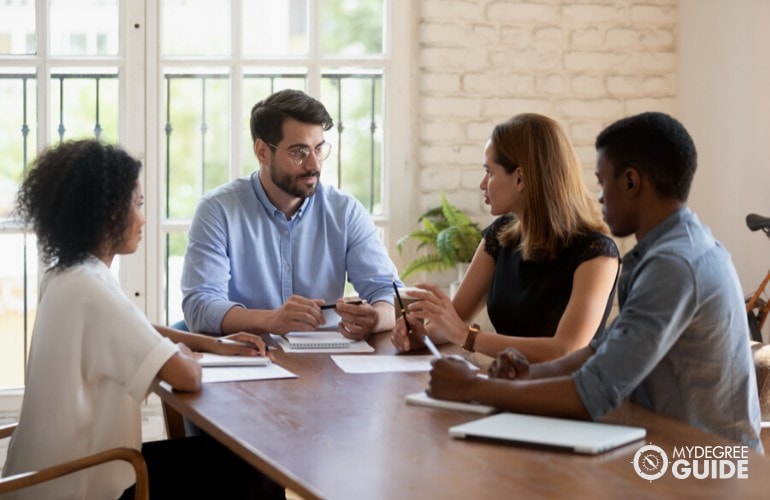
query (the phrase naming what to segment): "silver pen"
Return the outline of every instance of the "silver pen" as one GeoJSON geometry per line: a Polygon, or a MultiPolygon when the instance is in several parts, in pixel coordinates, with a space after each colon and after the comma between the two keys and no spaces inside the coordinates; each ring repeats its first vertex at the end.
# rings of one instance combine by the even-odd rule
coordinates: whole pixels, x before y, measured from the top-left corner
{"type": "Polygon", "coordinates": [[[436,358],[441,358],[442,356],[441,354],[435,345],[432,341],[428,336],[429,335],[424,335],[423,337],[423,341],[427,347],[436,358]]]}

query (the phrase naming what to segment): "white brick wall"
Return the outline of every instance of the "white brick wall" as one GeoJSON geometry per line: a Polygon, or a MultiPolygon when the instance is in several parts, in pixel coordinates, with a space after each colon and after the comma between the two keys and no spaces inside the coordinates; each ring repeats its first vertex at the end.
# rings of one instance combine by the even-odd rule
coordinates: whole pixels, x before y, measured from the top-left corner
{"type": "MultiPolygon", "coordinates": [[[[590,188],[595,190],[593,141],[604,126],[626,115],[648,110],[656,110],[675,113],[677,78],[677,0],[531,0],[527,1],[479,0],[428,0],[421,2],[418,37],[419,147],[418,151],[420,192],[417,210],[436,205],[442,190],[457,205],[467,210],[482,224],[491,220],[478,189],[484,143],[494,125],[520,112],[539,112],[553,117],[565,126],[582,160],[590,188]]],[[[621,242],[621,251],[628,249],[628,242],[621,242]]]]}

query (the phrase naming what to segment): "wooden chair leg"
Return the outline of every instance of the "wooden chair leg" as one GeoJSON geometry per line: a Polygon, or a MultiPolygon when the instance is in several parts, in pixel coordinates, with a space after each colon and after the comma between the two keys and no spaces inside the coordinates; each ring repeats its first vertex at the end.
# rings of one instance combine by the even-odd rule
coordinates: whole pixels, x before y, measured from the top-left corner
{"type": "Polygon", "coordinates": [[[168,439],[184,438],[186,434],[185,431],[184,422],[182,414],[177,411],[164,401],[163,400],[162,406],[168,439]]]}

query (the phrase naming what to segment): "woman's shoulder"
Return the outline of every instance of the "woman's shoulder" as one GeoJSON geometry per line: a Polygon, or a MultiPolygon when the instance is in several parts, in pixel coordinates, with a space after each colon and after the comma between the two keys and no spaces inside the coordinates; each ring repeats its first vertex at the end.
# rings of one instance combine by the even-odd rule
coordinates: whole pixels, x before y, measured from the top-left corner
{"type": "Polygon", "coordinates": [[[489,228],[493,228],[498,231],[503,229],[509,225],[510,223],[514,221],[515,217],[513,214],[509,213],[497,217],[490,225],[489,228]]]}
{"type": "Polygon", "coordinates": [[[581,237],[578,241],[580,250],[579,255],[579,261],[582,262],[601,256],[619,258],[619,251],[615,242],[612,238],[605,234],[597,231],[592,231],[581,237]]]}
{"type": "Polygon", "coordinates": [[[497,239],[501,232],[505,230],[515,219],[515,216],[512,214],[506,214],[498,217],[489,224],[483,231],[484,238],[487,240],[493,239],[497,239]]]}
{"type": "Polygon", "coordinates": [[[55,294],[60,297],[99,298],[109,295],[115,295],[120,290],[116,280],[104,263],[90,255],[83,261],[63,269],[54,268],[46,271],[41,287],[41,293],[55,294]]]}
{"type": "Polygon", "coordinates": [[[506,214],[496,218],[491,224],[484,229],[483,234],[485,244],[485,248],[488,254],[495,258],[501,245],[500,239],[500,235],[515,219],[513,214],[506,214]]]}

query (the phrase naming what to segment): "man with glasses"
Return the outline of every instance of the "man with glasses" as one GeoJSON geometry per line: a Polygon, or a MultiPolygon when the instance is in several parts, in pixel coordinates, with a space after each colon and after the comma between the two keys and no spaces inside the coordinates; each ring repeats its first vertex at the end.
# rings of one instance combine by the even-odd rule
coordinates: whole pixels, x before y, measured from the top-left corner
{"type": "Polygon", "coordinates": [[[333,120],[319,101],[297,90],[282,90],[257,103],[251,110],[250,125],[254,152],[261,168],[249,177],[235,180],[211,191],[201,199],[192,221],[182,277],[184,319],[191,330],[219,334],[245,331],[257,334],[316,330],[325,323],[321,305],[332,304],[340,319],[338,330],[348,338],[361,339],[374,332],[392,329],[395,317],[392,302],[392,280],[397,272],[365,207],[351,196],[319,182],[320,172],[331,148],[323,134],[333,126],[333,120]],[[355,305],[342,300],[347,277],[363,301],[355,305]]]}

